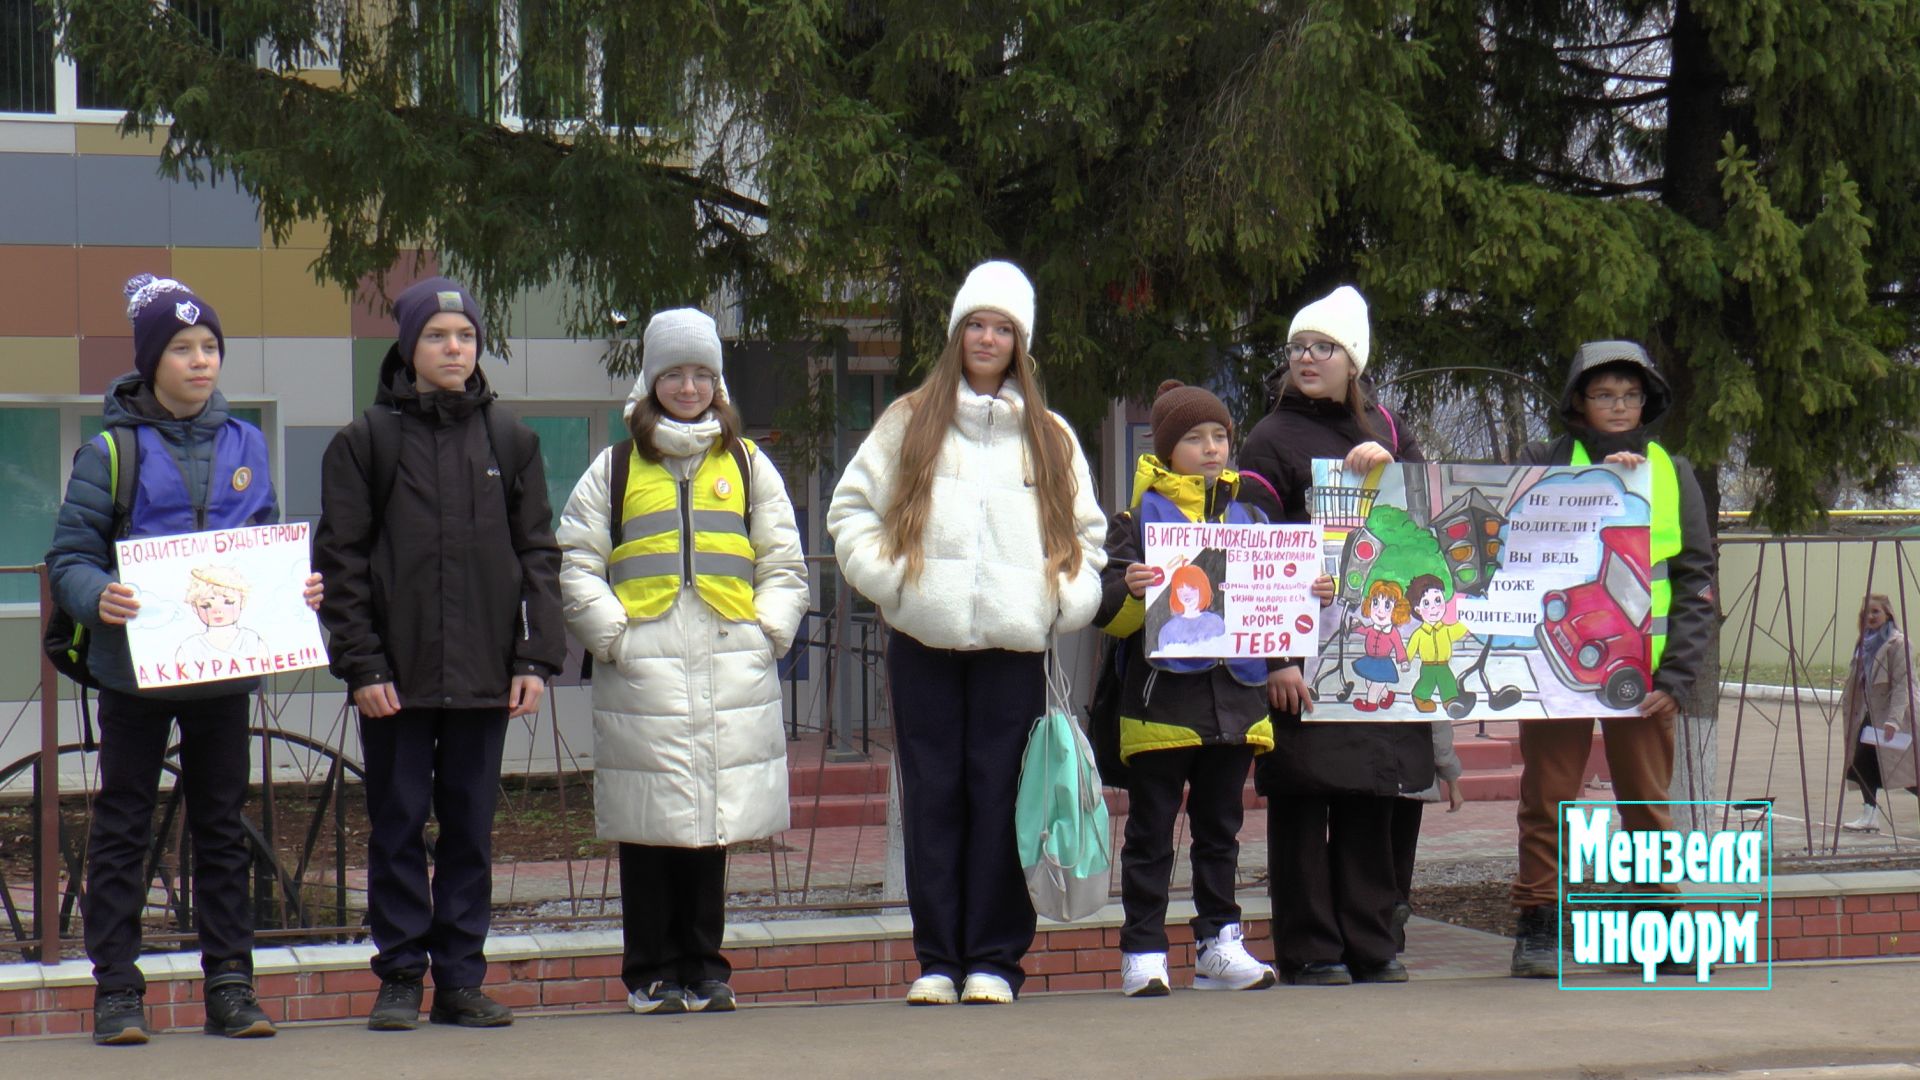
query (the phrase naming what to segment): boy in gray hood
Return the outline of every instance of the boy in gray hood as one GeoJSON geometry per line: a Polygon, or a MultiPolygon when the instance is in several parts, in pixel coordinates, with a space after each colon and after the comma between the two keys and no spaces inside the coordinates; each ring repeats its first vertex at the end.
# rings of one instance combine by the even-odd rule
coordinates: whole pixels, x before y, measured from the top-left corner
{"type": "MultiPolygon", "coordinates": [[[[1560,412],[1568,433],[1525,448],[1519,463],[1563,466],[1603,462],[1652,470],[1653,502],[1650,535],[1653,582],[1652,680],[1637,716],[1599,719],[1616,797],[1624,804],[1644,800],[1653,805],[1621,805],[1624,829],[1669,830],[1673,824],[1666,803],[1675,750],[1674,722],[1691,693],[1716,615],[1713,593],[1715,563],[1712,532],[1703,497],[1690,464],[1654,440],[1655,427],[1671,403],[1671,390],[1642,346],[1625,340],[1582,344],[1575,354],[1560,412]]],[[[1558,975],[1558,803],[1580,797],[1594,720],[1532,720],[1521,725],[1523,776],[1519,811],[1519,863],[1511,894],[1519,915],[1511,975],[1549,979],[1558,975]]]]}

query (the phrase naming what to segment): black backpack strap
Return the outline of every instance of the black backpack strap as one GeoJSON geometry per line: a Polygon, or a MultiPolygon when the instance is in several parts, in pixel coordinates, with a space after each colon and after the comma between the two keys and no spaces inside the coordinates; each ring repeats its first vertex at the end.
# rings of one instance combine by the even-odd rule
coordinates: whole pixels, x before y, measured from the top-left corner
{"type": "Polygon", "coordinates": [[[401,417],[397,410],[377,405],[363,412],[368,448],[368,477],[373,515],[375,523],[382,522],[396,482],[401,440],[401,417]]]}
{"type": "Polygon", "coordinates": [[[510,510],[519,493],[519,478],[530,456],[530,447],[515,412],[496,401],[491,401],[481,407],[491,448],[496,462],[503,472],[503,484],[510,510]]]}
{"type": "Polygon", "coordinates": [[[743,438],[736,438],[731,447],[730,452],[742,478],[742,490],[745,509],[743,515],[746,521],[750,535],[752,522],[751,518],[753,503],[750,452],[752,444],[743,438]]]}
{"type": "Polygon", "coordinates": [[[633,440],[629,438],[616,443],[611,449],[611,464],[609,486],[609,513],[608,517],[610,534],[609,565],[612,560],[612,553],[623,541],[622,533],[624,505],[630,472],[630,464],[634,446],[633,440]]]}

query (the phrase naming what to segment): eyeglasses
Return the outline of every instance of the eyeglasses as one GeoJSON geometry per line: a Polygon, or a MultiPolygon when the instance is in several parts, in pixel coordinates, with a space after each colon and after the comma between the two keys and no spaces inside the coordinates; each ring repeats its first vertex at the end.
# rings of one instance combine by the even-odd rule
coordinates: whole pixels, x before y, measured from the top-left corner
{"type": "Polygon", "coordinates": [[[1296,362],[1304,355],[1309,355],[1317,362],[1329,361],[1341,346],[1333,342],[1323,340],[1308,344],[1289,342],[1284,347],[1284,353],[1289,363],[1296,362]]]}
{"type": "Polygon", "coordinates": [[[1602,409],[1611,409],[1622,407],[1630,409],[1642,407],[1646,401],[1646,395],[1640,391],[1634,391],[1623,394],[1602,393],[1584,395],[1587,401],[1602,409]]]}
{"type": "Polygon", "coordinates": [[[670,386],[677,386],[689,381],[700,387],[710,387],[714,385],[715,377],[711,372],[704,369],[697,369],[689,373],[678,370],[666,372],[659,377],[659,381],[670,386]]]}

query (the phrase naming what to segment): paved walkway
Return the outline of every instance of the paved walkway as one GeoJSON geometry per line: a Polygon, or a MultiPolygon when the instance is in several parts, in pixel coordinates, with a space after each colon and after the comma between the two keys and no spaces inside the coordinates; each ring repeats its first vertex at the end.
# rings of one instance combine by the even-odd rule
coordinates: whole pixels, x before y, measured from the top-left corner
{"type": "Polygon", "coordinates": [[[624,1014],[525,1016],[508,1031],[427,1028],[411,1034],[373,1034],[356,1025],[289,1025],[277,1039],[242,1044],[187,1033],[162,1036],[145,1048],[97,1048],[83,1038],[10,1041],[0,1053],[0,1072],[12,1078],[120,1074],[155,1080],[220,1076],[437,1078],[695,1076],[725,1078],[965,1077],[1129,1078],[1372,1077],[1560,1077],[1615,1080],[1836,1065],[1811,1075],[1857,1077],[1908,1075],[1898,1064],[1920,1060],[1920,1035],[1899,1016],[1920,980],[1920,964],[1871,962],[1850,965],[1782,966],[1773,991],[1762,993],[1577,993],[1501,977],[1422,978],[1403,986],[1284,988],[1248,995],[1177,992],[1167,999],[1127,1000],[1111,993],[1036,995],[1008,1008],[913,1009],[900,1004],[756,1007],[732,1016],[637,1017],[624,1014]]]}

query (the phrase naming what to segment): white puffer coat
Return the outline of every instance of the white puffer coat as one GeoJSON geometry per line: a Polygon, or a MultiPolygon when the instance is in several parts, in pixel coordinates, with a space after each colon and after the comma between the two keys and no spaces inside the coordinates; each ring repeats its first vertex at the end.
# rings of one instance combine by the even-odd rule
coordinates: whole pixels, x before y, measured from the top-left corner
{"type": "Polygon", "coordinates": [[[1036,493],[1020,422],[1024,401],[1011,379],[993,396],[979,395],[962,383],[957,409],[934,471],[931,514],[924,537],[925,567],[916,582],[905,582],[905,562],[885,557],[883,515],[893,497],[900,452],[912,408],[900,402],[887,411],[860,447],[835,490],[826,520],[840,567],[853,588],[880,607],[890,625],[930,647],[963,650],[994,648],[1025,652],[1045,651],[1051,633],[1067,634],[1090,624],[1100,602],[1106,521],[1095,497],[1089,469],[1070,424],[1051,413],[1072,442],[1077,536],[1083,554],[1078,573],[1049,589],[1036,493]]]}
{"type": "MultiPolygon", "coordinates": [[[[755,553],[754,598],[757,622],[725,621],[693,589],[683,589],[665,616],[631,622],[608,581],[611,455],[604,450],[575,486],[557,533],[564,557],[560,580],[568,628],[596,657],[593,685],[596,831],[599,838],[661,846],[706,847],[764,838],[789,828],[783,704],[775,665],[791,644],[810,598],[792,505],[777,469],[762,453],[751,453],[749,536],[755,553]]],[[[690,477],[719,434],[717,421],[682,424],[662,419],[654,439],[675,477],[690,477]]]]}

